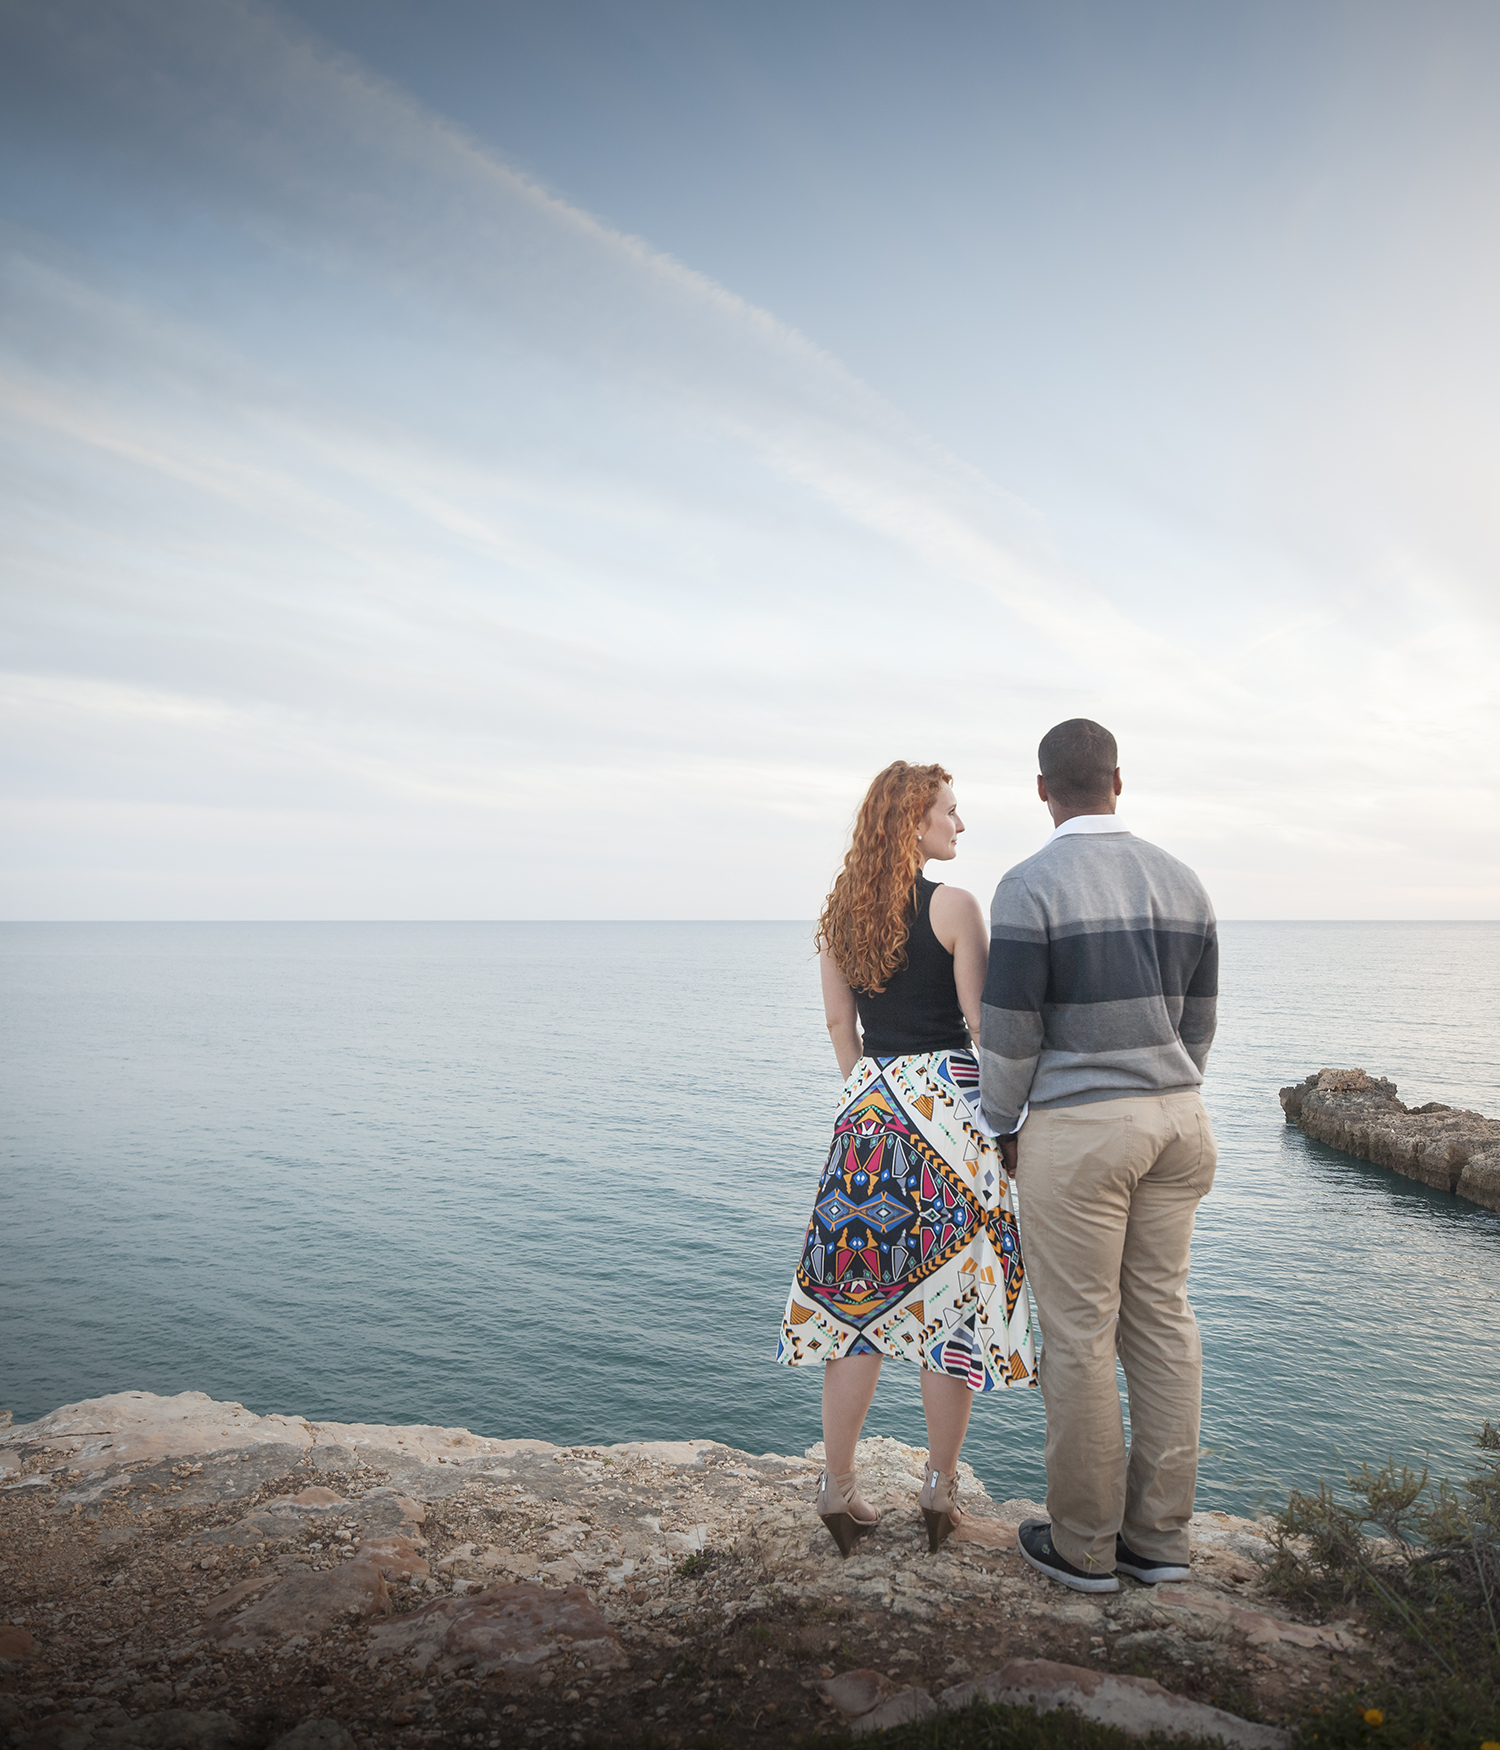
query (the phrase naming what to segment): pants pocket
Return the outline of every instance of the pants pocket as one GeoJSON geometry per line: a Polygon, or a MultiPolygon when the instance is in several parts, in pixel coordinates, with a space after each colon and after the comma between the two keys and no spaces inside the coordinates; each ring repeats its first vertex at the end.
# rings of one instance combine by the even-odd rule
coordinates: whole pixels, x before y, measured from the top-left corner
{"type": "Polygon", "coordinates": [[[1205,1111],[1200,1108],[1197,1118],[1200,1149],[1199,1165],[1193,1176],[1193,1186],[1200,1196],[1206,1195],[1211,1188],[1214,1180],[1217,1162],[1217,1146],[1210,1119],[1205,1111]]]}

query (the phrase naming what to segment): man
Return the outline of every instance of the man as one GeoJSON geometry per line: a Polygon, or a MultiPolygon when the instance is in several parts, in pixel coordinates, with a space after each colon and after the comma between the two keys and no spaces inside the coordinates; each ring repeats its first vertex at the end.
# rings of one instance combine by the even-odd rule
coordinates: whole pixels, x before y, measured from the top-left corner
{"type": "Polygon", "coordinates": [[[1038,792],[1056,827],[1043,849],[1008,872],[995,892],[979,1051],[982,1105],[1018,1185],[1024,1263],[1040,1316],[1049,1520],[1028,1520],[1018,1533],[1026,1562],[1062,1584],[1087,1593],[1118,1590],[1118,1571],[1147,1583],[1187,1579],[1200,1417],[1201,1343],[1185,1290],[1194,1212],[1214,1179],[1216,1144],[1198,1091],[1215,1028],[1217,953],[1215,916],[1202,884],[1187,866],[1124,829],[1114,816],[1122,786],[1114,736],[1090,719],[1073,719],[1052,728],[1040,743],[1038,792]],[[1127,1381],[1132,1439],[1127,1457],[1116,1377],[1117,1351],[1127,1381]]]}

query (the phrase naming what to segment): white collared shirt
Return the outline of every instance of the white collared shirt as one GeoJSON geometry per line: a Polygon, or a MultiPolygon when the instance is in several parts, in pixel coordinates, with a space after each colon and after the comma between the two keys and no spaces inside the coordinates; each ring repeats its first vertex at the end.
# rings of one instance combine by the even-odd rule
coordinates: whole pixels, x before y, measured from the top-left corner
{"type": "Polygon", "coordinates": [[[1123,834],[1130,830],[1119,821],[1114,813],[1108,814],[1090,814],[1073,816],[1055,828],[1048,840],[1049,844],[1058,837],[1071,834],[1123,834]]]}

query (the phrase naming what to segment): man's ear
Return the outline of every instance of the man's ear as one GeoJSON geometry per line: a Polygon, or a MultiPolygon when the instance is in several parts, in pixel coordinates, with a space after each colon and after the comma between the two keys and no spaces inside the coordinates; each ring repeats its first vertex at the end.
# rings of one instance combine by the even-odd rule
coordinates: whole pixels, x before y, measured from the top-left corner
{"type": "Polygon", "coordinates": [[[1113,793],[1117,798],[1122,792],[1123,786],[1120,768],[1116,767],[1113,776],[1113,793]]]}
{"type": "MultiPolygon", "coordinates": [[[[1040,799],[1045,803],[1050,800],[1049,795],[1044,777],[1039,774],[1037,778],[1037,792],[1040,799]]],[[[1116,777],[1118,782],[1118,771],[1116,777]]]]}

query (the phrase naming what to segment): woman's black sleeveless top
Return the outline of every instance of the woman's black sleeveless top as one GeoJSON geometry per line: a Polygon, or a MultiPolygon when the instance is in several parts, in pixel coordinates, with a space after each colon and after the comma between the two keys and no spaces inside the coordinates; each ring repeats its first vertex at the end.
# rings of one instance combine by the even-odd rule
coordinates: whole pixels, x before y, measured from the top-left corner
{"type": "Polygon", "coordinates": [[[930,900],[938,884],[919,874],[914,892],[906,949],[906,966],[894,973],[881,994],[855,993],[862,1030],[864,1056],[883,1057],[943,1050],[969,1049],[972,1044],[957,995],[952,956],[935,937],[930,920],[930,900]]]}

